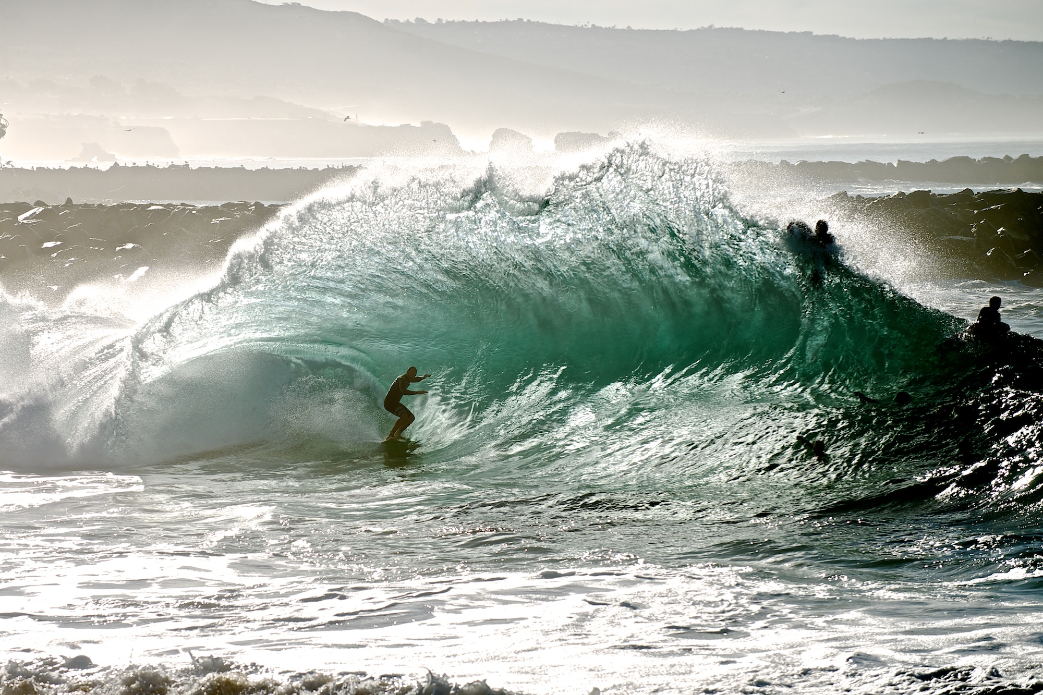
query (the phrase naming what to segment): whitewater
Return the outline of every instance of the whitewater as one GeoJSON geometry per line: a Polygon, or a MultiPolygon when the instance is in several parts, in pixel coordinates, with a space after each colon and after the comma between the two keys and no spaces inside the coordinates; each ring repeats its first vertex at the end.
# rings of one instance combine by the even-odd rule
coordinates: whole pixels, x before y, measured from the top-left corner
{"type": "Polygon", "coordinates": [[[785,223],[808,210],[756,210],[722,180],[712,156],[668,154],[650,143],[632,143],[569,165],[380,164],[298,203],[230,251],[220,277],[142,317],[100,290],[85,287],[56,308],[26,296],[0,296],[0,648],[9,660],[3,695],[99,690],[122,695],[395,692],[487,692],[487,686],[525,693],[778,692],[1037,692],[1043,690],[1043,461],[1043,349],[1039,290],[1008,285],[1004,317],[1020,332],[1001,350],[959,339],[989,287],[921,282],[930,261],[875,230],[835,224],[841,255],[825,260],[792,242],[785,223]],[[407,399],[418,418],[406,434],[419,445],[409,452],[380,446],[394,419],[380,407],[386,388],[411,364],[432,375],[429,395],[407,399]],[[827,445],[819,458],[797,441],[798,435],[827,445]],[[912,394],[908,406],[891,401],[899,390],[912,394]]]}

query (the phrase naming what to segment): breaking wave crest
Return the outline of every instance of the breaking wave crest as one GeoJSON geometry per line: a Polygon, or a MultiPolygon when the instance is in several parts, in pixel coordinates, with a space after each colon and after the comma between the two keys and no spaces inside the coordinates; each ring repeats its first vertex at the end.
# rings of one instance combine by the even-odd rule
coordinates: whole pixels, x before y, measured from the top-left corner
{"type": "Polygon", "coordinates": [[[0,367],[0,435],[7,467],[123,467],[234,446],[263,446],[299,454],[350,458],[374,448],[391,423],[379,405],[384,388],[411,363],[435,375],[433,393],[420,403],[412,431],[429,462],[453,461],[462,470],[510,478],[533,468],[554,467],[576,478],[673,490],[744,482],[765,508],[837,509],[929,499],[955,489],[954,500],[1037,504],[1041,397],[1039,341],[1018,336],[1010,352],[983,352],[951,342],[963,324],[837,262],[817,279],[814,260],[791,248],[777,222],[746,219],[731,203],[709,160],[667,158],[645,145],[628,145],[531,191],[511,169],[374,171],[300,203],[231,251],[219,283],[140,324],[90,308],[49,309],[23,298],[0,299],[6,354],[0,367]],[[829,455],[816,460],[794,442],[797,433],[824,440],[829,455]],[[809,502],[802,486],[825,475],[837,484],[809,502]],[[901,389],[914,397],[909,406],[889,406],[890,396],[901,389]],[[884,403],[866,407],[853,392],[876,393],[884,403]]]}

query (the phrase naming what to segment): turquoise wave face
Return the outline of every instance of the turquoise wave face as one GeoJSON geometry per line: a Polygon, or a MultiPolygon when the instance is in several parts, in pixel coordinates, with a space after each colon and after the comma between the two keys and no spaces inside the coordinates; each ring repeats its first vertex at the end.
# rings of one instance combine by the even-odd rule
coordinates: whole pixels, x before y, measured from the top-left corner
{"type": "MultiPolygon", "coordinates": [[[[75,455],[87,461],[151,462],[223,447],[262,444],[301,456],[358,459],[383,438],[392,420],[379,406],[389,382],[411,365],[432,374],[432,395],[413,401],[419,418],[409,433],[422,444],[423,461],[506,483],[540,474],[584,484],[664,490],[702,497],[734,496],[737,483],[764,508],[802,511],[931,498],[954,485],[979,496],[1022,496],[1039,487],[1035,480],[1013,487],[1038,461],[1032,446],[1004,444],[1014,411],[1038,412],[1037,346],[1026,339],[1003,396],[994,382],[998,362],[945,344],[963,325],[955,318],[923,307],[836,261],[828,264],[793,245],[784,232],[737,213],[707,161],[668,159],[634,144],[554,180],[549,190],[533,196],[512,185],[510,173],[491,168],[475,178],[456,170],[372,173],[298,205],[254,239],[233,249],[219,284],[104,345],[110,360],[70,376],[55,439],[78,442],[75,455]],[[826,456],[815,456],[795,440],[824,441],[826,456]],[[908,407],[888,404],[900,389],[914,396],[908,407]],[[866,406],[853,392],[868,392],[886,403],[866,406]]],[[[1008,432],[1027,441],[1038,436],[1037,418],[1008,432]]]]}
{"type": "Polygon", "coordinates": [[[489,395],[533,369],[566,368],[565,378],[594,384],[696,365],[734,370],[760,368],[798,380],[816,380],[826,371],[848,379],[886,378],[916,365],[954,326],[952,319],[925,309],[882,286],[841,269],[819,285],[808,281],[809,260],[790,249],[779,232],[758,226],[735,212],[704,161],[672,162],[636,146],[615,152],[605,161],[557,178],[549,195],[527,198],[509,189],[493,170],[465,188],[450,175],[416,177],[389,187],[378,180],[305,203],[250,248],[235,251],[221,286],[173,309],[138,333],[144,370],[161,371],[197,355],[253,346],[296,357],[333,358],[363,369],[384,384],[407,364],[420,361],[443,374],[479,369],[491,380],[489,395]]]}

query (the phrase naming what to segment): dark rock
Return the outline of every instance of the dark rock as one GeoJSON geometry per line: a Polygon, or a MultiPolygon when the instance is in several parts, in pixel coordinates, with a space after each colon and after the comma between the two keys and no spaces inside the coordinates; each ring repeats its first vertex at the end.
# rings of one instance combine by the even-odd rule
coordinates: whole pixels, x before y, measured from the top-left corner
{"type": "Polygon", "coordinates": [[[906,196],[906,202],[914,207],[918,209],[926,209],[931,207],[934,201],[931,191],[927,190],[920,190],[918,191],[913,191],[906,196]]]}
{"type": "Polygon", "coordinates": [[[939,265],[938,272],[949,277],[977,278],[1002,281],[1017,280],[1036,287],[1043,276],[1043,258],[1038,250],[1043,248],[1043,194],[1012,190],[996,190],[977,193],[966,189],[957,193],[942,195],[919,191],[875,198],[832,196],[827,200],[839,216],[870,221],[883,227],[900,229],[946,262],[939,265]]]}
{"type": "Polygon", "coordinates": [[[95,665],[89,657],[85,655],[78,655],[74,657],[66,658],[65,659],[63,666],[68,669],[82,670],[85,669],[93,668],[95,665]]]}
{"type": "Polygon", "coordinates": [[[556,134],[554,141],[555,151],[560,152],[573,152],[582,151],[609,142],[611,137],[602,136],[596,133],[570,132],[556,134]]]}
{"type": "Polygon", "coordinates": [[[1039,269],[1032,269],[1024,272],[1020,280],[1024,285],[1035,288],[1043,288],[1043,272],[1039,269]]]}
{"type": "Polygon", "coordinates": [[[493,134],[489,149],[490,152],[523,153],[531,152],[533,148],[533,143],[532,138],[521,133],[507,128],[498,128],[493,134]]]}

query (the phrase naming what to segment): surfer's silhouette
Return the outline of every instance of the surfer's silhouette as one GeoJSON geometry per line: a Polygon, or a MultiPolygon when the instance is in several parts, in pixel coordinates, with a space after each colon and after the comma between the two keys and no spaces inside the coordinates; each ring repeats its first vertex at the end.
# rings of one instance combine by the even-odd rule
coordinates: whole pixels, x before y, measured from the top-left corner
{"type": "Polygon", "coordinates": [[[969,328],[969,332],[978,339],[993,340],[1006,336],[1010,331],[1009,325],[1003,322],[999,310],[1002,299],[998,296],[992,296],[989,301],[989,305],[982,308],[979,313],[976,322],[969,328]]]}
{"type": "Polygon", "coordinates": [[[414,414],[399,401],[403,395],[419,395],[426,394],[427,390],[412,391],[408,388],[410,384],[422,381],[430,376],[430,373],[418,378],[416,367],[410,366],[406,372],[395,380],[384,399],[383,405],[386,410],[399,418],[385,441],[391,441],[400,439],[404,431],[415,419],[414,414]]]}
{"type": "Polygon", "coordinates": [[[824,220],[818,220],[813,231],[804,221],[792,221],[787,226],[787,231],[790,237],[791,248],[797,253],[812,261],[813,267],[810,276],[811,283],[816,286],[821,285],[826,269],[832,265],[836,259],[838,251],[835,238],[829,231],[829,224],[824,220]]]}
{"type": "Polygon", "coordinates": [[[787,231],[794,240],[804,245],[810,250],[819,251],[825,250],[834,251],[835,238],[829,231],[828,221],[818,220],[813,231],[809,225],[802,221],[796,220],[788,223],[787,231]]]}
{"type": "Polygon", "coordinates": [[[835,237],[829,233],[829,224],[824,220],[817,220],[815,228],[815,233],[812,239],[815,245],[822,249],[827,249],[835,244],[835,237]]]}
{"type": "Polygon", "coordinates": [[[796,442],[803,445],[808,452],[814,455],[819,462],[828,463],[829,457],[826,453],[825,444],[821,439],[813,441],[802,435],[796,435],[796,442]]]}

